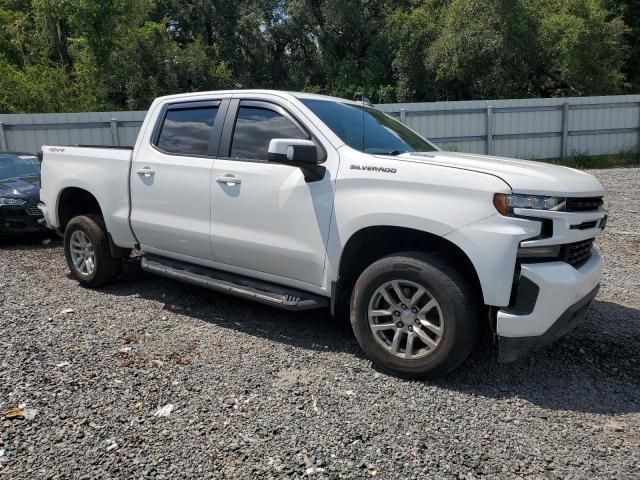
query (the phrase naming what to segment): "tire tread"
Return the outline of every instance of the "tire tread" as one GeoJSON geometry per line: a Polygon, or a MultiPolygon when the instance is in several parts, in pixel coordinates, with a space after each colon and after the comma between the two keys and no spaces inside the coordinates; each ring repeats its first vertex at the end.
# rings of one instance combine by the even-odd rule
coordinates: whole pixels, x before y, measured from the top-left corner
{"type": "Polygon", "coordinates": [[[99,214],[88,214],[74,217],[69,222],[66,227],[65,232],[64,244],[67,263],[73,275],[81,285],[91,288],[97,288],[111,283],[118,278],[121,272],[122,265],[122,261],[111,256],[106,229],[103,219],[99,214]],[[90,276],[82,276],[78,275],[71,259],[69,246],[71,233],[77,229],[81,229],[87,234],[94,244],[95,258],[96,264],[94,274],[90,276]]]}
{"type": "Polygon", "coordinates": [[[478,336],[479,322],[477,316],[479,310],[480,298],[470,282],[445,258],[437,255],[420,252],[402,252],[387,256],[371,264],[360,276],[356,282],[351,301],[350,315],[353,329],[358,342],[378,369],[399,377],[417,379],[429,379],[446,375],[463,363],[472,350],[478,336]],[[436,358],[442,356],[437,351],[427,357],[413,367],[408,364],[402,364],[403,360],[393,358],[376,343],[368,326],[368,320],[362,311],[364,302],[368,303],[369,298],[362,299],[363,292],[371,282],[375,282],[376,278],[393,270],[419,272],[427,275],[438,285],[438,289],[447,292],[448,301],[455,310],[458,317],[454,344],[450,340],[447,348],[451,351],[443,358],[436,358]],[[435,357],[438,361],[432,362],[435,357]]]}

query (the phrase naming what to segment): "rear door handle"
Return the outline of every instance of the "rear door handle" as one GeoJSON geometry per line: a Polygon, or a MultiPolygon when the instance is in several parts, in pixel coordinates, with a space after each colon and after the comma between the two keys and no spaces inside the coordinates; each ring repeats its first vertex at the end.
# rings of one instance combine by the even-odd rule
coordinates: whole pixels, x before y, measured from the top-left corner
{"type": "Polygon", "coordinates": [[[137,174],[143,175],[149,177],[147,176],[151,176],[155,175],[155,171],[148,167],[144,167],[136,170],[137,174]]]}
{"type": "Polygon", "coordinates": [[[229,174],[230,175],[220,176],[216,177],[216,182],[225,184],[229,186],[241,184],[241,179],[233,175],[229,174]]]}

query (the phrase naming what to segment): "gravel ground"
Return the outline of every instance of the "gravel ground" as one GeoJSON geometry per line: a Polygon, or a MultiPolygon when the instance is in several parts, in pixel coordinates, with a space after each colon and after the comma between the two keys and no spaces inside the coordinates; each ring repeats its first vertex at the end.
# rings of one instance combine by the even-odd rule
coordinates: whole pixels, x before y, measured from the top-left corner
{"type": "Polygon", "coordinates": [[[597,242],[607,261],[603,287],[586,323],[555,344],[515,364],[498,365],[493,349],[479,349],[461,369],[447,378],[433,383],[402,381],[376,372],[361,354],[347,324],[333,319],[325,312],[288,313],[153,276],[131,267],[122,282],[100,291],[85,290],[69,278],[60,243],[5,241],[0,248],[0,479],[79,478],[121,479],[156,478],[273,478],[310,476],[316,478],[597,478],[640,479],[640,168],[595,171],[608,188],[607,203],[611,212],[608,232],[597,242]],[[8,419],[4,413],[19,405],[28,419],[8,419]]]}

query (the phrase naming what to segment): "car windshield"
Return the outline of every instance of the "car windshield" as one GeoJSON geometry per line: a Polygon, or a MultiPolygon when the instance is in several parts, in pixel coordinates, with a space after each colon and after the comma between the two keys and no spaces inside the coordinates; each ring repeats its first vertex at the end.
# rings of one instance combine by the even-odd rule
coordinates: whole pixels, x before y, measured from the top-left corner
{"type": "Polygon", "coordinates": [[[408,152],[421,152],[438,150],[433,145],[398,121],[379,111],[369,107],[327,100],[309,99],[301,99],[302,103],[306,106],[330,128],[339,138],[352,148],[365,153],[397,155],[408,152]]]}
{"type": "Polygon", "coordinates": [[[0,180],[3,179],[18,177],[33,175],[39,175],[40,171],[40,162],[36,156],[24,154],[14,154],[0,153],[0,180]]]}

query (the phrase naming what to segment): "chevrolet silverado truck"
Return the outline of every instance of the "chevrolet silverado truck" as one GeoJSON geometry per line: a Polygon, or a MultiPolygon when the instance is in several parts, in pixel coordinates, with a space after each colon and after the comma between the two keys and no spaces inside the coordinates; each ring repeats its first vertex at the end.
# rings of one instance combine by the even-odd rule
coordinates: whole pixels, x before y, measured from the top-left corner
{"type": "Polygon", "coordinates": [[[471,154],[444,152],[400,122],[365,104],[313,94],[257,90],[183,94],[159,98],[152,103],[133,149],[72,146],[44,146],[40,198],[47,225],[64,235],[65,257],[73,277],[84,287],[99,287],[119,278],[123,261],[135,248],[141,255],[142,270],[285,309],[298,310],[330,307],[332,314],[347,312],[359,345],[376,367],[402,377],[433,378],[450,372],[466,360],[488,317],[502,361],[510,361],[565,334],[580,321],[596,294],[601,276],[601,258],[592,243],[606,224],[602,186],[593,176],[578,170],[543,163],[471,154]]]}

